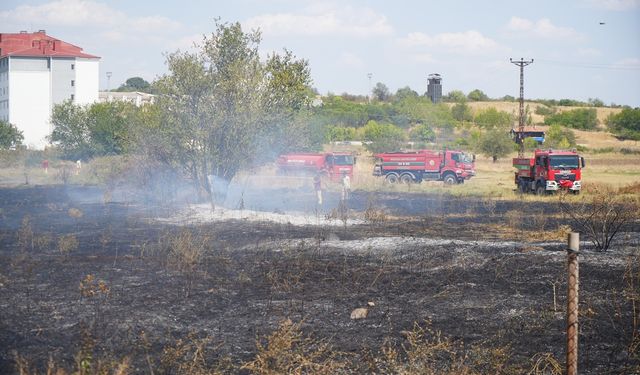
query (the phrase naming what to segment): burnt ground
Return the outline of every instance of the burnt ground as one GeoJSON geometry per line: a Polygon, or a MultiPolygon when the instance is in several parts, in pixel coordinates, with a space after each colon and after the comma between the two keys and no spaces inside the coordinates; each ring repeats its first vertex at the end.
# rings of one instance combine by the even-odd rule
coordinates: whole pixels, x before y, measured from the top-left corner
{"type": "MultiPolygon", "coordinates": [[[[541,224],[550,232],[565,223],[556,202],[501,201],[489,204],[485,200],[425,194],[355,192],[348,205],[352,215],[375,211],[384,214],[368,224],[349,226],[304,226],[235,220],[177,226],[154,219],[174,215],[179,205],[148,206],[132,200],[101,204],[102,191],[94,187],[27,187],[0,190],[0,373],[15,373],[15,353],[28,360],[35,369],[45,370],[48,359],[72,369],[75,355],[90,345],[95,357],[119,358],[131,356],[133,372],[145,373],[161,367],[162,350],[187,337],[211,337],[210,362],[225,356],[237,364],[256,357],[256,339],[272,333],[285,318],[301,323],[305,334],[330,341],[334,349],[361,358],[378,353],[385,343],[402,347],[405,339],[403,333],[418,323],[439,331],[462,345],[463,352],[477,346],[507,349],[510,363],[521,369],[530,370],[535,354],[548,352],[564,363],[566,285],[564,245],[535,231],[541,224]],[[375,302],[366,320],[350,320],[351,310],[375,302]],[[185,244],[203,250],[195,261],[174,251],[185,244]],[[550,216],[545,220],[514,217],[514,212],[535,212],[550,216]],[[61,251],[60,239],[72,237],[78,241],[61,251]],[[511,226],[511,232],[499,228],[511,226]]],[[[610,252],[598,254],[585,242],[580,257],[581,286],[580,373],[632,373],[638,370],[637,326],[638,280],[638,225],[630,226],[610,252]]],[[[311,211],[308,192],[272,190],[266,199],[244,196],[242,204],[254,209],[311,211]]],[[[338,203],[338,194],[328,193],[325,214],[338,203]]]]}

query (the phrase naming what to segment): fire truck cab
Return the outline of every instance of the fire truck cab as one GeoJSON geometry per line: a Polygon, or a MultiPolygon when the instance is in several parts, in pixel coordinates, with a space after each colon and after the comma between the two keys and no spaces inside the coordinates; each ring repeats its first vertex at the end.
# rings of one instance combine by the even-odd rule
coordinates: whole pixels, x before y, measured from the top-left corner
{"type": "Polygon", "coordinates": [[[566,190],[578,195],[581,190],[581,173],[586,164],[583,157],[579,156],[575,150],[544,150],[536,149],[533,158],[513,158],[513,165],[517,170],[515,173],[515,183],[519,191],[524,193],[529,192],[534,192],[539,195],[554,192],[560,190],[566,190]]]}

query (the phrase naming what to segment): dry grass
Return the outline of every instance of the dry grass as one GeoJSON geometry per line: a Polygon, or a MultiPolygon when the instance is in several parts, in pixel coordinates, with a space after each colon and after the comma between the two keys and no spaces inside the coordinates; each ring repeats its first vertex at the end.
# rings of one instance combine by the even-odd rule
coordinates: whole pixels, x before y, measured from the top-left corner
{"type": "Polygon", "coordinates": [[[73,251],[77,249],[79,245],[79,242],[76,236],[72,234],[63,235],[58,238],[58,242],[57,246],[60,253],[66,257],[73,251]]]}
{"type": "Polygon", "coordinates": [[[183,229],[177,233],[173,233],[169,234],[162,239],[162,247],[164,247],[167,254],[168,265],[182,272],[194,272],[202,259],[210,241],[210,237],[204,234],[194,232],[188,229],[183,229]]]}
{"type": "MultiPolygon", "coordinates": [[[[367,349],[358,353],[344,353],[335,350],[329,341],[303,334],[301,322],[295,323],[285,318],[273,332],[256,340],[256,352],[253,358],[239,363],[233,363],[229,357],[217,354],[222,344],[213,345],[210,336],[199,337],[192,332],[182,339],[172,340],[165,346],[159,359],[149,357],[150,344],[143,331],[140,342],[146,368],[136,368],[136,372],[198,375],[211,374],[246,373],[266,375],[289,374],[341,374],[364,373],[415,375],[437,375],[524,374],[539,375],[562,374],[562,366],[551,353],[538,353],[528,361],[517,363],[509,346],[492,347],[487,340],[467,347],[462,341],[455,340],[432,328],[428,322],[414,325],[412,330],[401,332],[404,338],[400,343],[386,342],[379,351],[373,352],[367,349]]],[[[46,370],[46,374],[113,374],[122,375],[132,373],[131,358],[116,358],[100,352],[97,340],[84,332],[71,370],[59,365],[50,357],[46,370]]],[[[18,374],[29,375],[38,373],[25,358],[15,353],[15,369],[18,374]]]]}
{"type": "Polygon", "coordinates": [[[332,349],[328,342],[305,336],[302,332],[300,323],[294,323],[286,318],[275,331],[267,337],[262,344],[261,340],[256,341],[257,353],[254,359],[242,365],[242,369],[248,370],[252,373],[265,375],[288,374],[334,374],[343,372],[347,367],[347,363],[340,358],[340,354],[332,349]]]}

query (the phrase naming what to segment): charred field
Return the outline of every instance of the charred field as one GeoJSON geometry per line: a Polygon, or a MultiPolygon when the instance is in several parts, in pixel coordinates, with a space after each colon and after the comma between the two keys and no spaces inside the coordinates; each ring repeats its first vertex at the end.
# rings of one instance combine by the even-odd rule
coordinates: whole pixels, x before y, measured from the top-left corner
{"type": "MultiPolygon", "coordinates": [[[[412,374],[428,368],[438,373],[527,373],[553,373],[561,368],[565,353],[566,257],[564,241],[567,223],[555,201],[488,200],[424,194],[355,192],[346,206],[340,206],[338,193],[328,193],[324,208],[315,208],[311,192],[275,189],[263,200],[248,194],[227,208],[282,214],[284,219],[276,222],[253,215],[207,221],[207,205],[185,210],[185,205],[148,205],[134,199],[103,203],[100,188],[74,186],[0,188],[0,373],[43,372],[50,368],[94,370],[126,361],[131,373],[194,373],[203,370],[227,373],[268,373],[264,369],[292,369],[260,358],[289,358],[281,353],[299,350],[308,357],[302,373],[398,373],[400,368],[412,374]],[[285,336],[292,324],[305,339],[293,339],[278,352],[276,337],[285,336]],[[293,225],[284,214],[290,212],[306,215],[307,223],[293,225]],[[368,306],[366,319],[350,319],[352,309],[368,306]]],[[[640,278],[638,222],[626,227],[611,250],[600,254],[584,241],[580,258],[580,372],[586,374],[638,372],[640,278]]]]}

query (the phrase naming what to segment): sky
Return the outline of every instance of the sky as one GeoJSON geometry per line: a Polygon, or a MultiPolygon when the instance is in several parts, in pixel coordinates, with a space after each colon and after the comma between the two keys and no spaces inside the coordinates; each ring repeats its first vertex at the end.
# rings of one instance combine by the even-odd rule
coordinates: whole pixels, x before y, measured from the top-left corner
{"type": "Polygon", "coordinates": [[[509,60],[534,60],[524,71],[525,99],[601,99],[604,103],[640,107],[640,0],[553,0],[522,1],[514,0],[472,1],[452,0],[430,1],[343,0],[339,1],[295,0],[186,0],[182,1],[112,0],[43,0],[23,1],[3,0],[0,4],[0,32],[7,33],[45,29],[48,35],[82,47],[85,52],[100,56],[100,89],[116,88],[128,78],[139,76],[150,82],[167,72],[165,54],[179,50],[194,50],[194,44],[215,30],[215,20],[240,23],[244,30],[260,29],[262,35],[261,56],[287,49],[299,58],[308,60],[314,87],[321,93],[367,95],[377,82],[383,82],[392,92],[407,86],[421,94],[425,92],[429,73],[439,73],[442,77],[443,93],[461,89],[465,94],[478,88],[491,97],[519,96],[519,68],[509,60]]]}

